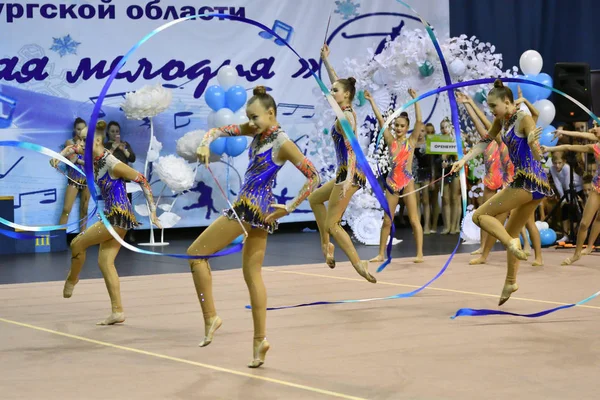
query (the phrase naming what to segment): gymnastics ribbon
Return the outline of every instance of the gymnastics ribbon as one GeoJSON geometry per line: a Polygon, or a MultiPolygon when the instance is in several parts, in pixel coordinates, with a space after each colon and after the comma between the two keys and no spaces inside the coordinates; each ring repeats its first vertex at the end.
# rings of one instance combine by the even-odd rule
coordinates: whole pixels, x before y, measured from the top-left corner
{"type": "MultiPolygon", "coordinates": [[[[440,277],[446,270],[457,251],[460,244],[460,239],[451,255],[437,275],[420,288],[407,293],[402,293],[386,297],[376,298],[334,301],[319,301],[311,303],[304,303],[295,305],[274,307],[267,308],[267,310],[277,310],[310,306],[339,304],[367,302],[379,300],[386,300],[411,297],[423,290],[440,277]]],[[[440,92],[451,91],[463,87],[493,83],[497,78],[485,78],[474,80],[461,82],[438,88],[422,94],[402,106],[391,115],[390,120],[396,118],[403,111],[415,103],[440,92]]],[[[511,82],[535,85],[552,91],[572,101],[579,106],[594,120],[600,123],[600,119],[582,104],[567,94],[559,90],[531,80],[516,78],[498,78],[505,82],[511,82]]],[[[460,316],[508,315],[523,316],[529,316],[505,312],[497,310],[477,310],[466,308],[462,308],[453,318],[460,316]]],[[[555,308],[531,315],[534,317],[543,316],[561,309],[568,308],[582,304],[590,300],[598,295],[597,293],[582,301],[572,305],[568,305],[555,308]]],[[[251,308],[248,304],[245,308],[251,308]]]]}
{"type": "MultiPolygon", "coordinates": [[[[104,100],[111,85],[119,71],[138,48],[156,34],[183,21],[203,17],[217,17],[241,22],[255,26],[281,40],[299,59],[304,60],[286,41],[270,28],[254,20],[234,15],[212,13],[214,14],[201,14],[180,18],[162,25],[145,36],[128,51],[121,59],[117,65],[111,72],[96,101],[88,126],[95,126],[104,100]]],[[[378,183],[361,149],[357,139],[353,132],[350,124],[328,89],[318,77],[315,72],[311,71],[319,86],[336,114],[345,134],[357,156],[357,162],[364,172],[377,198],[385,212],[391,215],[385,196],[378,183]]],[[[119,243],[130,250],[142,254],[166,256],[185,259],[208,258],[230,254],[241,250],[242,244],[236,245],[232,248],[209,256],[191,256],[180,254],[172,254],[152,252],[132,246],[123,241],[110,225],[102,210],[99,210],[99,215],[106,228],[119,243]]],[[[89,135],[86,139],[86,147],[84,157],[85,164],[84,168],[86,177],[89,183],[93,181],[93,157],[92,153],[93,145],[93,135],[89,135]]],[[[92,197],[96,202],[96,188],[89,184],[92,197]]],[[[391,259],[391,237],[388,246],[388,264],[391,259]]]]}
{"type": "MultiPolygon", "coordinates": [[[[12,141],[0,141],[0,147],[14,147],[32,151],[51,157],[58,159],[74,169],[83,175],[83,171],[69,160],[60,154],[48,148],[30,142],[12,141]]],[[[92,218],[98,206],[89,214],[80,220],[66,224],[45,226],[30,226],[17,224],[0,217],[0,223],[15,229],[34,232],[44,232],[62,229],[80,223],[83,219],[87,218],[88,220],[92,218]]],[[[11,238],[22,239],[30,239],[33,237],[40,237],[9,231],[4,232],[12,232],[11,238]]],[[[9,234],[4,235],[9,237],[9,234]]]]}

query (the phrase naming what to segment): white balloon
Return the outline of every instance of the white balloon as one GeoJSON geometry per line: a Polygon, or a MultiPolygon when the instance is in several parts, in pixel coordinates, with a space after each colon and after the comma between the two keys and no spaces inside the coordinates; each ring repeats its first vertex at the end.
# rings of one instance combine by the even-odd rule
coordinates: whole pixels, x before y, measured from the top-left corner
{"type": "Polygon", "coordinates": [[[533,106],[538,110],[539,114],[538,118],[537,125],[544,128],[551,124],[555,117],[556,113],[555,107],[551,101],[546,99],[536,101],[533,106]]]}
{"type": "Polygon", "coordinates": [[[246,114],[246,112],[245,108],[243,108],[239,110],[234,114],[234,123],[236,124],[240,124],[247,123],[249,120],[246,114]]]}
{"type": "Polygon", "coordinates": [[[214,128],[216,127],[215,120],[216,116],[216,112],[214,111],[212,111],[208,114],[207,119],[207,125],[208,129],[214,128]]]}
{"type": "Polygon", "coordinates": [[[533,50],[527,50],[521,55],[519,63],[521,70],[524,74],[535,75],[540,74],[543,64],[543,59],[541,55],[537,51],[533,50]]]}
{"type": "Polygon", "coordinates": [[[218,81],[221,87],[226,91],[230,88],[236,84],[238,78],[238,74],[235,68],[228,65],[221,68],[218,73],[217,76],[218,81]]]}
{"type": "Polygon", "coordinates": [[[463,61],[458,58],[451,62],[451,63],[449,67],[451,73],[456,76],[460,76],[464,74],[466,70],[466,66],[463,61]]]}
{"type": "Polygon", "coordinates": [[[230,125],[235,123],[234,120],[234,114],[230,109],[226,108],[222,108],[216,112],[215,119],[215,123],[216,127],[220,127],[230,125]]]}

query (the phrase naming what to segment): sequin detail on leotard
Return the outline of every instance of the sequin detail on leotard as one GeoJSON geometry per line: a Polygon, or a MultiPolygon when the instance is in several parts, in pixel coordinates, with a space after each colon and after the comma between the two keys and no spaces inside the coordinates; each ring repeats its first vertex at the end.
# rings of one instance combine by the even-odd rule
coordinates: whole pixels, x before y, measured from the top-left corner
{"type": "MultiPolygon", "coordinates": [[[[334,123],[331,129],[331,136],[334,143],[334,147],[337,161],[336,180],[336,184],[342,184],[346,179],[348,171],[348,152],[353,151],[343,134],[339,133],[336,128],[336,123],[334,123]]],[[[353,179],[353,184],[360,187],[364,187],[366,183],[366,177],[357,162],[355,165],[355,171],[353,179]]],[[[345,107],[342,111],[351,111],[355,121],[356,121],[356,116],[351,107],[345,107]]]]}
{"type": "Polygon", "coordinates": [[[386,181],[386,185],[388,189],[392,194],[399,195],[404,188],[413,178],[411,171],[409,169],[408,162],[412,152],[412,150],[408,142],[400,145],[395,139],[391,143],[389,150],[390,154],[390,171],[388,174],[386,181]]]}
{"type": "Polygon", "coordinates": [[[592,180],[592,186],[595,191],[599,194],[600,194],[600,143],[596,143],[593,145],[594,155],[597,166],[596,174],[592,180]]]}

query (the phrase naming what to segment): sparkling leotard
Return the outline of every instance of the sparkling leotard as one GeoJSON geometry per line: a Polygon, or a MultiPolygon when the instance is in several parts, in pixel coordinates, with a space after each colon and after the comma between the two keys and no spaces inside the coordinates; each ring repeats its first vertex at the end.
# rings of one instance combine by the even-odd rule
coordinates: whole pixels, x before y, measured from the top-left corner
{"type": "Polygon", "coordinates": [[[595,143],[593,148],[594,152],[595,162],[596,160],[597,168],[596,173],[592,181],[592,186],[595,191],[599,194],[600,194],[600,143],[595,143]]]}
{"type": "Polygon", "coordinates": [[[404,188],[413,178],[412,174],[408,167],[408,162],[411,155],[411,148],[408,142],[401,145],[395,140],[393,140],[389,149],[390,155],[390,171],[388,174],[386,181],[386,185],[392,194],[399,195],[404,188]]]}
{"type": "MultiPolygon", "coordinates": [[[[337,184],[343,183],[346,179],[348,171],[348,152],[353,151],[349,143],[343,135],[337,131],[335,122],[331,129],[331,136],[334,143],[336,156],[337,160],[336,183],[337,184]]],[[[357,186],[364,187],[366,183],[366,178],[363,172],[356,163],[353,180],[353,184],[357,186]]],[[[346,107],[342,111],[351,111],[356,121],[356,116],[350,107],[346,107]]]]}
{"type": "Polygon", "coordinates": [[[533,155],[526,138],[517,136],[515,130],[524,115],[522,112],[518,112],[510,119],[508,131],[503,126],[501,134],[502,140],[507,146],[511,161],[514,166],[514,177],[509,186],[513,188],[518,188],[526,190],[532,193],[534,201],[547,197],[553,196],[554,193],[549,183],[540,161],[534,159],[533,155]]]}
{"type": "Polygon", "coordinates": [[[502,164],[500,147],[496,141],[491,141],[486,148],[484,152],[485,174],[483,181],[486,188],[492,191],[495,191],[501,188],[504,182],[503,177],[503,166],[502,164]]]}
{"type": "MultiPolygon", "coordinates": [[[[266,223],[265,218],[274,211],[272,204],[276,203],[272,192],[272,188],[277,174],[283,165],[275,162],[281,145],[289,139],[286,133],[278,126],[254,137],[249,149],[249,164],[244,177],[244,181],[237,200],[233,203],[233,208],[241,220],[246,222],[253,226],[267,231],[271,234],[278,226],[278,222],[266,223]]],[[[223,211],[224,215],[231,219],[235,219],[235,215],[230,208],[223,211]]]]}
{"type": "Polygon", "coordinates": [[[115,167],[121,162],[106,149],[102,155],[94,159],[94,169],[96,182],[100,190],[102,198],[104,202],[104,214],[112,226],[118,227],[129,230],[136,226],[142,225],[136,219],[133,212],[132,206],[127,196],[126,184],[123,179],[113,177],[111,173],[115,167]]]}

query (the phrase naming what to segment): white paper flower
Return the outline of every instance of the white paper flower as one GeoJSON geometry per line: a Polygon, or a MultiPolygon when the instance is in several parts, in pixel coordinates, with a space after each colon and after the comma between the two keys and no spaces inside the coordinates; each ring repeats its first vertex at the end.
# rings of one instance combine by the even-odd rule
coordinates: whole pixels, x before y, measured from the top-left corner
{"type": "Polygon", "coordinates": [[[200,145],[203,138],[206,133],[204,130],[196,130],[185,133],[185,135],[177,140],[176,151],[179,156],[183,157],[186,161],[191,162],[197,162],[196,150],[200,145]]]}
{"type": "Polygon", "coordinates": [[[349,224],[356,239],[362,243],[368,245],[379,245],[382,223],[383,211],[379,210],[369,210],[363,212],[353,219],[349,224]]]}
{"type": "Polygon", "coordinates": [[[156,161],[159,157],[160,151],[161,151],[163,146],[161,142],[154,136],[152,136],[151,142],[150,149],[147,154],[147,158],[148,162],[152,162],[156,161]]]}
{"type": "Polygon", "coordinates": [[[154,166],[154,170],[160,179],[175,193],[180,193],[190,189],[194,184],[195,173],[190,164],[186,162],[183,158],[172,155],[167,155],[169,156],[159,158],[157,163],[154,166]]]}
{"type": "Polygon", "coordinates": [[[141,120],[145,118],[151,118],[161,113],[170,107],[172,99],[172,94],[171,90],[165,88],[159,83],[154,86],[147,85],[134,92],[129,92],[125,94],[125,101],[120,105],[127,118],[134,120],[141,120]]]}
{"type": "Polygon", "coordinates": [[[480,243],[480,228],[474,223],[472,219],[475,210],[472,210],[467,212],[463,220],[462,224],[461,237],[464,241],[465,244],[471,244],[480,243]]]}

